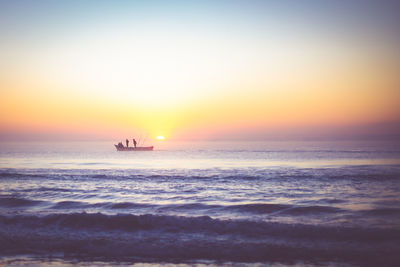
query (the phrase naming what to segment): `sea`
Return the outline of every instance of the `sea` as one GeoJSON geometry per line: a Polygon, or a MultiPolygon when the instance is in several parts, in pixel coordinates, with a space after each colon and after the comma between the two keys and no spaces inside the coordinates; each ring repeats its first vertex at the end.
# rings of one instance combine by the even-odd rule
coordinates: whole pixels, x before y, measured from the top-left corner
{"type": "Polygon", "coordinates": [[[96,142],[0,142],[0,265],[13,266],[277,266],[400,266],[400,142],[378,141],[310,141],[240,142],[156,141],[147,145],[154,145],[154,151],[118,152],[114,146],[119,140],[96,142]]]}

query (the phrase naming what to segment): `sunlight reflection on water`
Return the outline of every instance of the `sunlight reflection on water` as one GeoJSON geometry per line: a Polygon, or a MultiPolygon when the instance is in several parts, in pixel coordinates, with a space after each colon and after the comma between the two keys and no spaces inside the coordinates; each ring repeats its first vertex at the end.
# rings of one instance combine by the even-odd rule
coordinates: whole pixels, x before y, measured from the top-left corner
{"type": "Polygon", "coordinates": [[[148,168],[161,169],[168,169],[185,168],[189,169],[220,168],[273,167],[298,167],[302,168],[325,167],[352,165],[369,165],[400,164],[400,148],[380,143],[374,146],[369,143],[342,143],[338,146],[329,142],[312,143],[308,142],[294,142],[290,143],[276,142],[254,142],[233,144],[224,142],[202,143],[170,143],[152,151],[138,152],[117,152],[111,142],[71,142],[69,143],[35,143],[21,144],[11,143],[1,144],[0,163],[0,168],[48,168],[83,169],[144,169],[148,168]]]}

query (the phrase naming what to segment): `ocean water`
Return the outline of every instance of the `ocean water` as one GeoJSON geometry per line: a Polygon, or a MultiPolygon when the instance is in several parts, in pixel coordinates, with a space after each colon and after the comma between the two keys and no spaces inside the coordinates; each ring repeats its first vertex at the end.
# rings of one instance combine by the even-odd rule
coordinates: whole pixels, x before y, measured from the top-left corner
{"type": "Polygon", "coordinates": [[[175,143],[166,141],[155,143],[155,151],[129,152],[116,152],[112,142],[14,143],[0,143],[0,264],[13,266],[50,265],[68,266],[79,265],[102,265],[165,266],[171,264],[208,266],[219,265],[239,266],[282,265],[400,266],[400,144],[385,142],[196,142],[175,143]]]}

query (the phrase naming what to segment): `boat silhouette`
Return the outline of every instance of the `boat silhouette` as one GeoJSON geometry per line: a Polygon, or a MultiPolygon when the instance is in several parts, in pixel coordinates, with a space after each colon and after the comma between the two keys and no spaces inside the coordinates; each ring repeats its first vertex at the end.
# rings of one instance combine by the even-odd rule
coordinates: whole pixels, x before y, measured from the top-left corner
{"type": "Polygon", "coordinates": [[[114,145],[116,147],[117,151],[152,151],[154,147],[153,146],[139,147],[129,147],[114,145]]]}

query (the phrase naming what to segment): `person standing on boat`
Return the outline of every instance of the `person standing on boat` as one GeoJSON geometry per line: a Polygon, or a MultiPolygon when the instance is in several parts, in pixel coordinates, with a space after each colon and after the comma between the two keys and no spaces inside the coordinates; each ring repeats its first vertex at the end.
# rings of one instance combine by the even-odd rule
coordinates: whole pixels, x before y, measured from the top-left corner
{"type": "Polygon", "coordinates": [[[135,139],[133,139],[133,143],[135,148],[136,148],[137,143],[135,139]]]}
{"type": "Polygon", "coordinates": [[[130,140],[126,139],[126,147],[129,147],[129,141],[130,140]]]}

